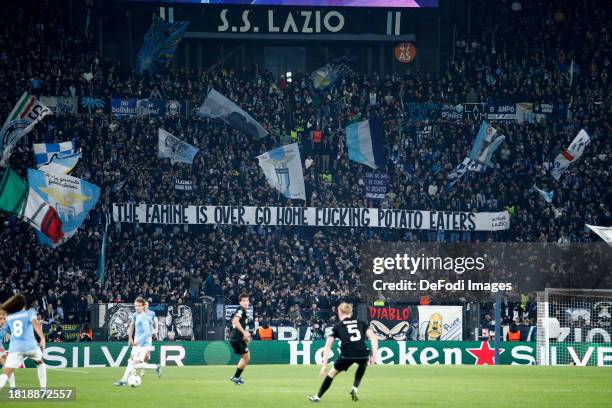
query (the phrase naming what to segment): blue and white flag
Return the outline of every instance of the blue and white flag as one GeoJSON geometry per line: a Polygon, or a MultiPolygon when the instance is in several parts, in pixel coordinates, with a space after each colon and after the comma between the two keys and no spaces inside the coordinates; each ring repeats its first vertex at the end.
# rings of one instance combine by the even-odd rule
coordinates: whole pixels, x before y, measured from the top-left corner
{"type": "Polygon", "coordinates": [[[445,187],[446,192],[450,191],[451,189],[458,180],[461,179],[468,169],[474,162],[467,156],[457,167],[457,168],[448,175],[445,187]]]}
{"type": "Polygon", "coordinates": [[[311,73],[310,78],[312,82],[313,87],[318,90],[325,90],[333,86],[339,77],[339,71],[334,64],[326,64],[326,65],[318,69],[311,73]]]}
{"type": "Polygon", "coordinates": [[[483,122],[480,127],[479,131],[470,152],[469,158],[471,162],[468,168],[471,171],[484,172],[487,167],[491,167],[491,157],[505,139],[505,136],[498,134],[497,130],[486,122],[483,122]]]}
{"type": "Polygon", "coordinates": [[[384,166],[385,162],[385,154],[383,145],[382,128],[380,121],[376,118],[350,124],[346,128],[347,145],[350,160],[363,164],[374,169],[384,166]]]}
{"type": "Polygon", "coordinates": [[[269,133],[250,115],[236,104],[217,91],[212,89],[207,96],[204,102],[200,108],[200,114],[206,117],[219,118],[232,127],[254,137],[261,138],[266,137],[269,133]]]}
{"type": "Polygon", "coordinates": [[[556,180],[559,180],[562,175],[566,172],[570,165],[578,160],[582,155],[585,149],[590,143],[591,139],[585,130],[581,129],[568,148],[559,154],[555,159],[554,164],[550,172],[551,176],[556,180]]]}
{"type": "Polygon", "coordinates": [[[71,155],[77,152],[75,150],[75,145],[74,141],[66,141],[68,142],[54,143],[33,143],[34,156],[37,167],[38,166],[48,163],[54,156],[58,155],[62,156],[71,155]]]}
{"type": "Polygon", "coordinates": [[[159,128],[158,131],[158,136],[159,158],[167,158],[171,159],[171,163],[180,162],[192,164],[195,156],[199,151],[199,149],[177,138],[163,129],[159,128]]]}
{"type": "Polygon", "coordinates": [[[38,169],[45,172],[53,174],[69,174],[76,166],[78,162],[81,157],[81,154],[76,153],[69,155],[61,155],[57,154],[53,156],[49,162],[42,165],[38,166],[38,169]]]}
{"type": "Polygon", "coordinates": [[[57,247],[72,237],[76,232],[87,216],[90,210],[95,206],[99,199],[100,195],[100,188],[86,181],[68,175],[52,174],[46,173],[38,170],[28,169],[28,186],[33,190],[46,202],[56,210],[62,222],[62,228],[65,236],[55,245],[48,237],[37,231],[38,238],[42,245],[52,247],[57,247]]]}
{"type": "Polygon", "coordinates": [[[273,149],[257,157],[260,166],[266,178],[269,185],[282,193],[286,198],[306,200],[305,193],[305,187],[301,159],[298,144],[294,143],[273,149]]]}
{"type": "Polygon", "coordinates": [[[350,70],[347,63],[355,60],[355,58],[349,57],[341,57],[312,72],[310,78],[314,89],[321,90],[325,90],[331,88],[342,75],[350,70]]]}
{"type": "Polygon", "coordinates": [[[548,192],[539,188],[534,184],[531,191],[533,191],[539,193],[542,198],[548,203],[552,203],[554,196],[554,191],[548,192]]]}

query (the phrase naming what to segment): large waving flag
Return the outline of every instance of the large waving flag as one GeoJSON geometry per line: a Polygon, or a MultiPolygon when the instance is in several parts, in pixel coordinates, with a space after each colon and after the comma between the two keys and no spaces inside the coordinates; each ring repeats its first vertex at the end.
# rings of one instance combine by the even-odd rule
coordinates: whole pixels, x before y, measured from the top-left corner
{"type": "Polygon", "coordinates": [[[139,73],[146,71],[155,72],[159,67],[163,67],[168,65],[175,53],[177,46],[184,35],[189,25],[189,21],[180,21],[171,23],[158,16],[154,16],[151,27],[145,35],[143,45],[138,54],[136,68],[139,73]]]}
{"type": "Polygon", "coordinates": [[[468,170],[468,169],[474,162],[467,157],[448,175],[445,187],[446,192],[450,191],[453,186],[458,182],[468,170]]]}
{"type": "Polygon", "coordinates": [[[501,144],[505,140],[505,136],[498,134],[497,130],[486,122],[483,122],[480,127],[471,149],[470,154],[448,175],[445,187],[445,191],[450,191],[454,184],[465,175],[467,171],[483,172],[489,167],[491,167],[491,162],[492,156],[501,144]]]}
{"type": "Polygon", "coordinates": [[[0,131],[0,166],[5,167],[14,147],[20,139],[33,129],[36,124],[46,116],[52,114],[51,110],[43,104],[35,97],[30,95],[25,91],[9,115],[0,131]]]}
{"type": "Polygon", "coordinates": [[[26,183],[11,169],[7,168],[0,182],[0,209],[14,215],[20,215],[25,198],[27,197],[28,191],[26,183]]]}
{"type": "Polygon", "coordinates": [[[480,127],[479,131],[471,149],[469,157],[471,161],[469,168],[470,171],[484,172],[487,167],[491,167],[491,159],[493,154],[505,139],[505,136],[498,134],[497,130],[486,122],[483,122],[480,127]]]}
{"type": "Polygon", "coordinates": [[[193,160],[199,149],[177,138],[165,130],[160,128],[158,130],[158,136],[159,158],[170,158],[172,163],[180,162],[192,164],[193,160]]]}
{"type": "Polygon", "coordinates": [[[39,170],[54,174],[69,174],[77,164],[81,157],[80,153],[76,152],[74,141],[67,141],[69,142],[53,143],[39,143],[33,144],[35,162],[39,170]]]}
{"type": "Polygon", "coordinates": [[[49,162],[38,167],[39,170],[49,173],[54,174],[69,174],[76,166],[81,156],[80,154],[62,155],[57,154],[53,156],[49,162]]]}
{"type": "Polygon", "coordinates": [[[278,190],[287,198],[306,200],[304,179],[303,175],[301,158],[297,142],[273,149],[257,157],[260,166],[270,186],[278,190]]]}
{"type": "Polygon", "coordinates": [[[568,148],[559,154],[555,159],[554,164],[550,172],[551,176],[556,180],[559,180],[562,175],[566,172],[570,165],[579,159],[582,155],[586,147],[591,141],[590,137],[584,129],[581,129],[568,148]]]}
{"type": "Polygon", "coordinates": [[[24,181],[14,172],[8,167],[0,183],[0,209],[22,218],[25,221],[38,230],[52,242],[56,243],[63,237],[62,224],[60,219],[56,211],[38,195],[28,187],[24,181]]]}
{"type": "Polygon", "coordinates": [[[351,70],[346,63],[355,59],[354,58],[346,57],[342,57],[335,60],[316,70],[309,75],[314,89],[321,90],[325,90],[333,86],[340,76],[351,70]]]}
{"type": "Polygon", "coordinates": [[[347,147],[348,147],[349,159],[375,169],[384,165],[385,161],[385,154],[383,145],[382,128],[380,121],[376,118],[350,124],[346,127],[347,147]]]}
{"type": "Polygon", "coordinates": [[[267,136],[270,133],[262,127],[255,119],[233,102],[220,93],[213,89],[209,93],[200,109],[201,115],[213,118],[221,118],[224,122],[230,126],[254,137],[262,138],[267,136]]]}
{"type": "Polygon", "coordinates": [[[64,237],[58,242],[54,242],[42,234],[38,234],[39,239],[42,244],[47,246],[54,247],[63,243],[72,237],[83,222],[91,209],[95,206],[99,199],[100,195],[100,188],[81,179],[66,175],[46,173],[38,170],[28,169],[28,182],[30,189],[29,201],[31,196],[35,195],[45,202],[50,204],[57,212],[61,220],[64,237]]]}
{"type": "Polygon", "coordinates": [[[37,167],[44,164],[48,163],[54,156],[59,155],[65,156],[70,155],[77,153],[75,147],[75,141],[66,141],[68,142],[54,143],[34,143],[33,146],[34,156],[37,167]]]}

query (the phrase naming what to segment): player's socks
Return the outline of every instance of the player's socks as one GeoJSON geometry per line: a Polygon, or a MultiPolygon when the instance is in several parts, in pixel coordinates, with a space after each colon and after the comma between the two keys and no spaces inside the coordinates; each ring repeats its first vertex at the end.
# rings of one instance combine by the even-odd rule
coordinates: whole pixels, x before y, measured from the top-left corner
{"type": "Polygon", "coordinates": [[[237,368],[235,374],[234,373],[234,378],[240,378],[241,375],[244,370],[239,368],[237,368]]]}
{"type": "Polygon", "coordinates": [[[8,376],[4,373],[0,375],[0,390],[4,387],[8,379],[8,376]]]}
{"type": "Polygon", "coordinates": [[[359,387],[361,381],[365,373],[367,366],[366,364],[361,364],[363,365],[359,365],[356,371],[353,385],[355,389],[359,387]]]}
{"type": "Polygon", "coordinates": [[[146,369],[155,370],[157,369],[157,365],[155,364],[141,363],[134,365],[135,370],[136,369],[146,369]]]}
{"type": "Polygon", "coordinates": [[[9,385],[11,389],[15,389],[16,387],[15,377],[14,372],[10,374],[12,375],[8,378],[9,385]]]}
{"type": "Polygon", "coordinates": [[[38,377],[41,390],[42,389],[46,389],[47,383],[47,379],[46,364],[42,363],[37,366],[38,377]]]}
{"type": "Polygon", "coordinates": [[[133,371],[133,364],[130,360],[124,372],[124,374],[120,381],[121,382],[127,382],[127,379],[133,371]]]}
{"type": "Polygon", "coordinates": [[[317,395],[320,399],[329,388],[330,387],[333,380],[333,378],[328,376],[327,375],[323,381],[323,382],[317,395]]]}

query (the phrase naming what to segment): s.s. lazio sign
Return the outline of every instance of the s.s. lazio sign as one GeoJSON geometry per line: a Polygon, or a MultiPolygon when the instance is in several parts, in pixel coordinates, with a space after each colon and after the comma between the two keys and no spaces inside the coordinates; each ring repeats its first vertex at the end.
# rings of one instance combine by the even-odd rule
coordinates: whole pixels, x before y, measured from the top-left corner
{"type": "MultiPolygon", "coordinates": [[[[479,341],[413,342],[398,341],[383,341],[379,343],[378,358],[379,364],[390,365],[495,365],[493,342],[479,341]]],[[[129,346],[125,342],[105,343],[49,343],[44,353],[45,362],[52,368],[91,367],[117,367],[126,365],[130,354],[129,346]]],[[[155,342],[150,362],[168,366],[203,365],[218,365],[235,364],[239,357],[232,352],[229,342],[219,341],[195,341],[191,342],[155,342]]],[[[322,363],[325,341],[253,341],[250,346],[252,364],[276,364],[309,365],[322,363]]],[[[569,362],[579,366],[612,366],[612,343],[559,343],[550,349],[554,354],[569,356],[569,362]]],[[[499,365],[534,365],[536,361],[536,342],[502,342],[499,365]]],[[[332,349],[331,358],[334,359],[340,354],[336,343],[332,349]]]]}

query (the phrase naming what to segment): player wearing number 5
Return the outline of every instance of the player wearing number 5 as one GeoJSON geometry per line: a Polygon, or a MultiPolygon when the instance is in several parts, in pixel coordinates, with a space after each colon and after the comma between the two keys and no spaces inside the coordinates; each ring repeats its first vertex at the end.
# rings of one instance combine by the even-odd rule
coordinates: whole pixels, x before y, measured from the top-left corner
{"type": "Polygon", "coordinates": [[[334,327],[332,333],[327,339],[324,351],[323,361],[323,365],[320,372],[321,376],[326,376],[317,395],[309,396],[308,399],[312,402],[319,402],[321,398],[330,386],[335,376],[340,372],[345,371],[353,364],[358,365],[350,395],[353,401],[358,401],[357,392],[358,388],[363,377],[369,360],[371,364],[376,364],[376,358],[378,347],[378,339],[365,323],[357,320],[352,317],[352,305],[347,303],[342,303],[338,308],[338,316],[340,321],[334,327]],[[340,356],[332,368],[326,373],[330,351],[335,339],[340,340],[340,356]],[[370,341],[372,349],[371,355],[365,343],[366,336],[370,341]]]}
{"type": "Polygon", "coordinates": [[[11,337],[9,352],[4,370],[0,378],[0,391],[4,386],[8,379],[13,373],[13,371],[21,365],[26,357],[34,360],[37,366],[39,382],[41,390],[46,390],[47,377],[46,374],[46,366],[43,360],[43,353],[45,346],[45,336],[34,312],[26,309],[27,304],[25,296],[18,294],[10,298],[0,306],[8,315],[6,319],[7,331],[11,337]],[[34,332],[40,337],[40,346],[37,344],[34,332]]]}

